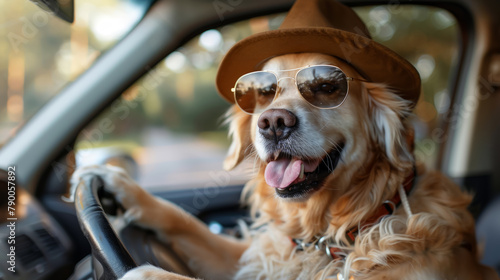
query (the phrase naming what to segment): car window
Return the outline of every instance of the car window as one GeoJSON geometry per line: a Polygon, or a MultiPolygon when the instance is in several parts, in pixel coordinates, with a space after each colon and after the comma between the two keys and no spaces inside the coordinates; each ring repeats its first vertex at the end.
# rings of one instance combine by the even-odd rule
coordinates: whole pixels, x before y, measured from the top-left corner
{"type": "Polygon", "coordinates": [[[441,135],[444,131],[439,127],[450,108],[451,98],[451,89],[453,74],[459,63],[458,58],[462,43],[456,18],[449,12],[440,8],[412,5],[403,5],[397,4],[391,5],[355,8],[357,12],[367,25],[374,40],[394,50],[413,64],[419,72],[422,82],[422,93],[414,111],[414,123],[416,141],[415,154],[417,160],[424,162],[429,168],[437,168],[438,142],[435,135],[441,135]]]}
{"type": "Polygon", "coordinates": [[[98,58],[103,52],[111,47],[123,37],[141,19],[147,8],[147,1],[140,5],[139,1],[109,0],[104,1],[94,0],[75,1],[75,19],[72,25],[39,8],[33,3],[29,1],[0,1],[0,70],[0,145],[15,134],[16,130],[39,109],[62,89],[69,82],[74,80],[98,58]]]}
{"type": "MultiPolygon", "coordinates": [[[[172,53],[126,91],[86,128],[82,131],[76,144],[78,165],[102,163],[109,159],[126,165],[137,171],[136,178],[143,187],[150,189],[173,189],[189,187],[221,186],[244,183],[249,177],[253,162],[249,161],[235,171],[229,172],[222,171],[222,162],[229,144],[226,127],[222,124],[221,117],[230,105],[217,95],[214,83],[217,67],[226,51],[237,41],[255,33],[278,28],[286,14],[276,14],[248,20],[205,31],[172,53]]],[[[430,166],[435,164],[438,145],[432,141],[431,133],[437,128],[441,117],[449,109],[450,97],[449,87],[451,74],[458,63],[457,59],[460,46],[457,22],[451,14],[440,8],[410,5],[386,5],[380,6],[358,7],[354,9],[366,23],[374,39],[399,53],[415,65],[422,78],[424,92],[415,110],[414,124],[416,129],[416,156],[430,166]]]]}

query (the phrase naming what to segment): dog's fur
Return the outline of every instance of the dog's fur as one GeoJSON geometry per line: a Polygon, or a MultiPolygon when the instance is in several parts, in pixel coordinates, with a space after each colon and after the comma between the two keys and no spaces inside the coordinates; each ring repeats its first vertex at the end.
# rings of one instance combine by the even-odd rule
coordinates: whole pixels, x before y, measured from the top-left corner
{"type": "MultiPolygon", "coordinates": [[[[394,214],[361,231],[354,244],[345,248],[346,257],[342,260],[333,260],[323,252],[310,247],[304,251],[297,251],[289,238],[298,238],[311,241],[322,235],[337,241],[344,240],[345,232],[369,218],[383,202],[393,197],[414,166],[412,151],[413,133],[410,124],[411,104],[394,93],[384,85],[358,81],[350,82],[349,94],[344,104],[335,109],[315,109],[300,98],[292,79],[283,79],[279,85],[281,89],[277,98],[269,107],[289,110],[295,114],[300,125],[287,140],[289,151],[299,158],[323,158],[330,151],[343,144],[340,162],[327,178],[320,189],[297,200],[281,199],[264,179],[264,170],[271,152],[257,127],[258,115],[248,115],[235,106],[230,109],[230,131],[233,141],[224,167],[231,170],[245,158],[254,159],[257,176],[246,185],[243,196],[250,207],[255,223],[245,240],[212,234],[204,224],[169,202],[153,197],[137,185],[120,169],[104,166],[82,168],[73,175],[73,185],[79,184],[80,178],[89,174],[100,175],[127,210],[125,216],[128,221],[155,231],[160,238],[169,243],[197,276],[206,279],[332,279],[424,279],[495,279],[494,273],[479,264],[472,217],[466,209],[472,198],[440,173],[426,171],[419,166],[415,185],[409,197],[409,209],[400,206],[394,214]]],[[[355,69],[341,60],[323,54],[290,54],[273,58],[264,64],[264,69],[275,70],[298,68],[306,65],[325,64],[338,66],[350,77],[361,78],[355,69]]],[[[143,266],[128,272],[123,279],[189,279],[151,266],[143,266]]],[[[284,71],[281,75],[295,75],[284,71]]]]}

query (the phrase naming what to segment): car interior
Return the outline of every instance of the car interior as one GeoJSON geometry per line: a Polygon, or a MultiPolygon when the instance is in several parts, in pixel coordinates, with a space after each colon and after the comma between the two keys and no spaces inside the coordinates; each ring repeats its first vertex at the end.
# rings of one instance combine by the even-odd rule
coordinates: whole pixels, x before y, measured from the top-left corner
{"type": "MultiPolygon", "coordinates": [[[[226,50],[237,41],[253,33],[278,28],[293,0],[264,1],[222,0],[127,1],[139,6],[142,15],[126,34],[107,50],[102,51],[86,70],[69,82],[48,102],[22,124],[0,148],[0,180],[2,187],[0,214],[0,279],[115,279],[137,265],[148,263],[186,275],[193,275],[168,245],[155,238],[154,233],[123,223],[118,214],[121,210],[112,197],[102,191],[102,182],[96,177],[78,187],[75,195],[77,203],[70,201],[69,179],[76,168],[91,164],[110,164],[124,167],[140,185],[157,196],[170,200],[209,225],[212,232],[240,236],[239,221],[249,222],[249,213],[241,201],[241,190],[253,171],[251,159],[242,167],[228,173],[221,168],[228,142],[222,117],[230,105],[217,95],[215,88],[215,71],[226,50]],[[14,234],[16,239],[15,259],[16,273],[9,270],[9,236],[14,234]],[[7,212],[11,199],[6,190],[15,182],[15,216],[7,212]],[[9,228],[14,220],[15,230],[9,228]]],[[[374,39],[393,49],[416,66],[423,81],[423,96],[415,109],[416,157],[428,167],[438,169],[475,196],[470,209],[476,219],[477,239],[482,249],[482,263],[493,267],[500,273],[500,174],[500,127],[496,122],[500,117],[500,18],[500,2],[493,0],[409,0],[391,1],[365,0],[341,0],[353,8],[367,24],[374,39]]],[[[73,14],[67,8],[51,14],[52,20],[78,22],[79,6],[75,5],[73,14]]],[[[73,1],[53,1],[55,5],[73,1]]]]}

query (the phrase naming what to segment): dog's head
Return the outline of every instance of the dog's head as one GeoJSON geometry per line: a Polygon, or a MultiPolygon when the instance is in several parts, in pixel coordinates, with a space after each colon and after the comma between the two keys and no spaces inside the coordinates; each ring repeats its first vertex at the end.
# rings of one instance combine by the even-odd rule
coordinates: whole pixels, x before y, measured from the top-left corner
{"type": "Polygon", "coordinates": [[[331,65],[339,67],[347,76],[353,78],[349,83],[348,95],[342,105],[333,109],[320,109],[313,106],[301,97],[294,80],[281,77],[294,77],[295,71],[279,72],[278,92],[273,102],[262,113],[250,115],[243,112],[235,105],[231,110],[231,120],[230,129],[233,139],[225,164],[226,170],[237,166],[246,156],[254,156],[260,168],[259,177],[264,179],[267,185],[266,193],[274,192],[284,202],[302,202],[326,192],[337,194],[329,196],[338,198],[347,192],[361,179],[369,175],[374,164],[384,162],[388,169],[407,170],[411,160],[410,150],[406,140],[409,130],[405,122],[411,110],[410,103],[392,92],[384,86],[363,81],[363,77],[350,65],[339,59],[324,54],[303,53],[279,56],[268,60],[263,66],[263,70],[279,71],[298,68],[310,65],[331,65]]]}

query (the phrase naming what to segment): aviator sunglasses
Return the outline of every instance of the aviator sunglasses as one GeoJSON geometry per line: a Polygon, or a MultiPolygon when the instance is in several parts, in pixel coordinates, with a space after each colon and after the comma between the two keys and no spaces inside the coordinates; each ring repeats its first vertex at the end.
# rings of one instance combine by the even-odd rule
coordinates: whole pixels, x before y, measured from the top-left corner
{"type": "Polygon", "coordinates": [[[303,99],[313,106],[320,109],[332,109],[341,106],[347,97],[349,86],[349,81],[354,80],[366,80],[349,77],[338,67],[329,65],[314,65],[293,69],[273,71],[268,70],[251,72],[240,77],[236,82],[235,86],[231,90],[234,94],[235,100],[238,106],[245,112],[251,114],[261,113],[275,100],[279,93],[279,89],[278,84],[280,80],[287,79],[293,79],[298,90],[303,99]],[[289,72],[296,71],[295,77],[283,77],[279,78],[276,72],[289,72]]]}

